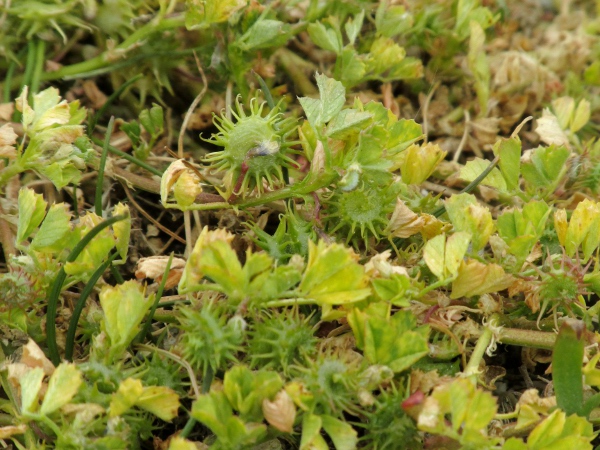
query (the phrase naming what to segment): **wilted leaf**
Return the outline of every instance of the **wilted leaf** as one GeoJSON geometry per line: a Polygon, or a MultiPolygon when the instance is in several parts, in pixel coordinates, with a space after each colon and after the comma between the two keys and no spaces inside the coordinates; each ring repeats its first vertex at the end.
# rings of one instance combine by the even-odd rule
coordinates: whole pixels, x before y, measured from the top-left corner
{"type": "Polygon", "coordinates": [[[542,117],[537,122],[536,132],[540,137],[543,142],[549,145],[553,145],[562,146],[560,145],[568,146],[569,142],[567,137],[562,129],[556,116],[550,112],[547,108],[543,110],[542,117]]]}
{"type": "Polygon", "coordinates": [[[452,285],[452,291],[450,298],[454,299],[462,297],[468,297],[501,291],[507,288],[512,284],[514,280],[512,276],[505,273],[503,268],[496,264],[484,264],[475,260],[469,260],[466,262],[463,261],[458,271],[458,275],[452,285]]]}

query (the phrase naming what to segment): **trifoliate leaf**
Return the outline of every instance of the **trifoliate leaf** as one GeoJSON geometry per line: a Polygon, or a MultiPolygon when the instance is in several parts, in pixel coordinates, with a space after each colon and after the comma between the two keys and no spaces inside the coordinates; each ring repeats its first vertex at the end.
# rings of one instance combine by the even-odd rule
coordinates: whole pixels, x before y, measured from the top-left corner
{"type": "Polygon", "coordinates": [[[313,23],[310,23],[307,28],[308,33],[312,41],[318,46],[322,48],[339,54],[343,46],[341,34],[339,30],[329,26],[327,26],[321,22],[317,22],[313,23]]]}
{"type": "Polygon", "coordinates": [[[379,306],[375,304],[362,311],[355,308],[348,314],[347,318],[355,337],[358,348],[363,350],[364,355],[371,364],[381,364],[387,366],[395,372],[400,372],[405,370],[428,353],[428,327],[417,327],[415,317],[409,311],[399,311],[389,318],[378,310],[379,306]]]}
{"type": "Polygon", "coordinates": [[[497,407],[496,402],[491,393],[478,389],[469,380],[462,378],[435,388],[431,396],[426,399],[417,421],[418,428],[423,431],[438,435],[446,436],[457,441],[461,448],[491,448],[497,440],[488,436],[486,430],[489,423],[494,417],[497,407]]]}
{"type": "Polygon", "coordinates": [[[573,256],[581,244],[583,244],[584,256],[584,261],[587,261],[593,252],[600,243],[600,205],[586,198],[578,204],[571,216],[564,240],[565,250],[568,256],[573,256]]]}
{"type": "Polygon", "coordinates": [[[522,174],[528,185],[535,189],[553,187],[567,170],[565,164],[571,152],[565,147],[557,147],[552,145],[549,147],[538,147],[529,153],[529,157],[524,162],[521,167],[522,174]]]}
{"type": "Polygon", "coordinates": [[[391,38],[408,31],[413,24],[414,20],[413,15],[407,11],[405,7],[400,5],[391,5],[387,2],[380,2],[375,17],[375,23],[378,33],[386,37],[391,38]]]}
{"type": "MultiPolygon", "coordinates": [[[[70,275],[83,275],[87,273],[91,273],[106,260],[110,251],[115,247],[115,239],[111,231],[107,227],[99,232],[86,247],[81,252],[75,261],[66,263],[64,268],[66,273],[70,275]]],[[[79,223],[73,232],[67,235],[71,240],[72,245],[74,247],[73,240],[85,234],[94,227],[101,223],[103,219],[94,213],[88,213],[84,216],[81,216],[79,223]]]]}
{"type": "Polygon", "coordinates": [[[359,301],[367,297],[372,292],[367,288],[368,278],[365,274],[364,267],[358,263],[358,256],[350,249],[336,243],[329,245],[322,240],[316,245],[310,240],[308,261],[299,289],[303,296],[314,300],[319,304],[340,305],[359,301]]]}
{"type": "Polygon", "coordinates": [[[290,26],[278,20],[263,19],[256,21],[236,43],[240,48],[246,51],[280,46],[285,45],[290,36],[290,26]]]}
{"type": "Polygon", "coordinates": [[[262,410],[263,400],[273,398],[279,390],[283,387],[283,383],[278,373],[265,370],[252,371],[246,366],[240,365],[234,367],[226,372],[223,383],[223,390],[233,408],[240,413],[240,416],[243,420],[251,422],[258,422],[263,419],[262,410]]]}
{"type": "Polygon", "coordinates": [[[567,417],[564,411],[557,409],[533,429],[527,440],[527,450],[563,449],[567,450],[572,449],[591,450],[593,447],[591,443],[595,436],[592,424],[582,417],[574,415],[567,417]]]}
{"type": "Polygon", "coordinates": [[[345,102],[345,89],[341,82],[337,81],[322,74],[316,73],[316,80],[320,95],[320,99],[313,99],[306,97],[298,98],[304,110],[308,120],[313,127],[317,129],[328,122],[342,110],[345,102]]]}
{"type": "Polygon", "coordinates": [[[546,222],[552,209],[545,202],[532,200],[526,204],[523,208],[505,212],[498,217],[496,223],[500,237],[504,240],[509,247],[511,253],[516,256],[522,264],[544,232],[546,222]]]}

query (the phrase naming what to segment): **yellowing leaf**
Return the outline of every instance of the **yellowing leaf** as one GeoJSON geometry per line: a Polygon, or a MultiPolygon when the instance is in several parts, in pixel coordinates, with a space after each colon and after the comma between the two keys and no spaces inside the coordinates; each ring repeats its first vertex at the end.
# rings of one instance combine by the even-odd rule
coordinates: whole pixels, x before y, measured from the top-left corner
{"type": "Polygon", "coordinates": [[[180,405],[179,398],[176,392],[169,388],[164,386],[151,386],[143,388],[143,391],[135,403],[135,406],[150,412],[164,421],[170,421],[177,417],[178,410],[180,405]]]}
{"type": "Polygon", "coordinates": [[[471,234],[473,252],[476,252],[484,248],[494,230],[494,223],[490,212],[488,208],[479,204],[474,196],[470,194],[463,193],[451,196],[446,202],[446,210],[456,231],[463,231],[471,234]]]}
{"type": "Polygon", "coordinates": [[[512,284],[514,280],[512,276],[505,273],[503,268],[496,264],[484,264],[475,260],[470,260],[466,262],[463,261],[458,271],[458,275],[452,285],[452,291],[450,297],[454,299],[462,297],[469,297],[488,293],[497,292],[507,288],[512,284]]]}
{"type": "Polygon", "coordinates": [[[446,271],[445,270],[445,245],[446,239],[445,235],[438,235],[427,242],[423,250],[423,258],[432,273],[440,280],[445,278],[446,271]]]}
{"type": "Polygon", "coordinates": [[[394,237],[407,238],[419,232],[424,227],[424,221],[406,205],[402,199],[398,198],[396,202],[396,205],[386,229],[390,231],[394,237]]]}
{"type": "MultiPolygon", "coordinates": [[[[131,232],[131,219],[127,218],[128,219],[121,220],[117,222],[112,226],[116,242],[116,248],[122,260],[126,260],[128,252],[131,232]]],[[[124,214],[128,216],[130,215],[128,206],[120,202],[114,207],[113,215],[119,215],[124,214]]]]}
{"type": "Polygon", "coordinates": [[[434,434],[450,437],[460,443],[460,448],[492,448],[494,440],[487,435],[487,426],[494,417],[497,407],[496,402],[491,393],[478,389],[475,385],[465,378],[459,378],[448,384],[444,384],[435,388],[431,396],[425,399],[423,407],[418,416],[417,425],[420,430],[434,434]]]}
{"type": "Polygon", "coordinates": [[[110,404],[109,415],[111,417],[119,416],[123,414],[133,407],[138,399],[142,394],[144,389],[140,380],[131,378],[127,378],[121,382],[117,391],[112,396],[110,404]]]}
{"type": "Polygon", "coordinates": [[[573,98],[568,96],[563,96],[556,99],[552,101],[552,106],[556,116],[559,124],[562,129],[568,128],[572,118],[575,107],[575,102],[573,98]]]}
{"type": "Polygon", "coordinates": [[[219,282],[222,278],[227,276],[226,269],[233,273],[238,273],[242,270],[241,265],[235,253],[229,246],[235,236],[223,229],[217,229],[213,231],[209,231],[208,227],[204,227],[196,242],[193,250],[190,256],[179,285],[179,292],[187,292],[199,284],[202,279],[205,275],[205,271],[209,270],[215,282],[219,282]]]}
{"type": "Polygon", "coordinates": [[[412,145],[406,150],[399,155],[402,158],[401,171],[402,180],[408,184],[420,184],[428,178],[429,178],[437,166],[445,157],[447,152],[444,151],[436,144],[429,143],[422,146],[416,145],[412,145]]]}
{"type": "Polygon", "coordinates": [[[198,450],[198,448],[194,442],[185,439],[180,437],[175,437],[170,440],[168,450],[198,450]]]}
{"type": "Polygon", "coordinates": [[[303,296],[314,300],[319,304],[340,305],[359,301],[367,297],[372,292],[368,287],[368,278],[365,273],[364,267],[358,263],[358,256],[350,249],[336,243],[329,245],[322,240],[316,245],[309,240],[309,249],[308,262],[300,284],[299,289],[303,296]]]}
{"type": "Polygon", "coordinates": [[[553,114],[546,108],[543,112],[542,117],[537,120],[537,126],[535,130],[543,142],[550,145],[553,144],[560,146],[561,145],[569,146],[569,142],[567,137],[562,129],[556,116],[553,114]]]}
{"type": "Polygon", "coordinates": [[[599,234],[598,223],[600,220],[600,205],[586,198],[578,204],[571,216],[564,240],[565,250],[568,256],[573,256],[581,244],[584,243],[584,260],[587,260],[593,251],[598,246],[599,240],[599,234]]]}
{"type": "Polygon", "coordinates": [[[21,387],[21,412],[24,414],[31,413],[35,413],[37,409],[39,395],[42,385],[44,374],[43,368],[37,367],[26,372],[18,379],[21,387]]]}
{"type": "Polygon", "coordinates": [[[228,20],[232,14],[246,5],[246,1],[242,0],[187,0],[186,4],[185,25],[188,30],[199,29],[207,27],[214,23],[220,23],[228,20]]]}
{"type": "Polygon", "coordinates": [[[446,279],[457,275],[458,268],[468,248],[470,237],[469,233],[462,232],[455,233],[446,240],[445,235],[439,235],[428,241],[423,250],[423,258],[430,269],[440,280],[446,279]]]}
{"type": "Polygon", "coordinates": [[[131,280],[114,287],[108,286],[104,286],[100,293],[100,301],[104,314],[103,327],[111,341],[111,356],[119,355],[130,343],[139,330],[139,326],[143,318],[153,301],[153,294],[146,299],[141,285],[133,280],[131,280]]]}
{"type": "Polygon", "coordinates": [[[70,402],[77,392],[83,381],[81,373],[74,364],[65,363],[61,363],[56,369],[50,378],[49,384],[40,411],[41,413],[47,415],[60,408],[70,402]]]}
{"type": "Polygon", "coordinates": [[[570,130],[574,133],[578,131],[585,126],[590,119],[591,111],[591,106],[589,101],[583,98],[579,103],[570,123],[570,130]]]}
{"type": "Polygon", "coordinates": [[[18,200],[18,211],[19,217],[16,238],[16,243],[19,244],[29,237],[33,232],[41,223],[46,213],[46,203],[43,198],[43,195],[37,194],[31,188],[23,188],[19,191],[18,200]]]}

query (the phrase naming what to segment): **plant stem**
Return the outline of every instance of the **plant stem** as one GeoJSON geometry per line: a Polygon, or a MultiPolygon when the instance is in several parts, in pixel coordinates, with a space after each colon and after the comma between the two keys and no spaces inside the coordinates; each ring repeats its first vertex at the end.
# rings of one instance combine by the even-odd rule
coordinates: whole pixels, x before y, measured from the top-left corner
{"type": "MultiPolygon", "coordinates": [[[[113,57],[119,50],[127,52],[135,44],[149,37],[154,33],[165,31],[185,25],[185,16],[181,14],[166,18],[158,16],[153,20],[137,30],[124,41],[114,49],[105,52],[89,60],[63,67],[55,71],[42,73],[41,78],[42,81],[50,81],[93,71],[109,66],[113,63],[113,57]]],[[[24,81],[28,81],[26,77],[15,77],[11,83],[13,88],[20,86],[24,81]]]]}
{"type": "MultiPolygon", "coordinates": [[[[56,276],[48,297],[46,316],[46,329],[48,350],[51,361],[57,366],[60,362],[60,357],[56,337],[56,317],[59,297],[65,280],[67,276],[63,265],[56,276]]],[[[123,214],[115,216],[100,223],[90,230],[77,244],[70,253],[64,263],[74,262],[87,245],[99,232],[117,222],[128,218],[128,215],[123,214]]]]}
{"type": "Polygon", "coordinates": [[[102,218],[102,202],[103,190],[104,172],[106,164],[108,149],[110,143],[110,139],[113,131],[115,119],[113,115],[109,121],[108,127],[106,132],[100,163],[98,169],[96,188],[95,197],[95,214],[102,218]]]}
{"type": "Polygon", "coordinates": [[[477,375],[481,372],[479,370],[479,366],[488,347],[493,337],[493,333],[490,326],[485,326],[483,333],[479,337],[470,359],[463,373],[465,377],[470,377],[475,383],[477,375]]]}
{"type": "Polygon", "coordinates": [[[309,305],[316,304],[315,300],[311,299],[303,298],[288,298],[290,299],[275,300],[271,301],[261,304],[262,307],[267,308],[273,308],[289,306],[300,305],[309,305]]]}
{"type": "Polygon", "coordinates": [[[12,178],[25,170],[25,169],[17,160],[15,162],[0,170],[0,189],[9,182],[12,178]]]}

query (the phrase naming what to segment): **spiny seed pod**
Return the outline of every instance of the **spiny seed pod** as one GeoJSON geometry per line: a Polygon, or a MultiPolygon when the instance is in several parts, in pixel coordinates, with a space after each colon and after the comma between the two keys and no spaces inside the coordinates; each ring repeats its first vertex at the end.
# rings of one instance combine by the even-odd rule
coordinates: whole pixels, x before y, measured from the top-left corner
{"type": "Polygon", "coordinates": [[[205,375],[209,368],[215,371],[221,369],[228,363],[236,360],[235,354],[241,349],[240,345],[244,337],[240,327],[228,320],[227,316],[222,309],[211,303],[203,304],[201,311],[190,308],[181,308],[179,317],[180,323],[179,327],[182,331],[180,344],[183,355],[194,367],[202,369],[205,375]]]}
{"type": "Polygon", "coordinates": [[[238,97],[236,101],[237,112],[231,111],[236,120],[236,123],[225,117],[214,117],[214,123],[220,132],[205,141],[224,148],[223,150],[211,153],[204,159],[212,168],[225,173],[224,180],[227,195],[233,194],[244,196],[254,188],[261,192],[263,191],[263,180],[266,180],[269,189],[273,189],[276,183],[283,183],[283,173],[282,168],[292,166],[296,162],[289,156],[292,151],[289,147],[296,143],[287,139],[295,127],[295,120],[291,118],[283,119],[278,107],[276,107],[263,117],[264,102],[260,106],[254,97],[250,102],[250,114],[246,113],[238,97]]]}
{"type": "Polygon", "coordinates": [[[249,351],[251,358],[251,366],[255,367],[272,368],[287,373],[289,366],[297,362],[301,362],[315,351],[317,339],[314,335],[314,331],[310,323],[311,317],[304,318],[295,310],[290,310],[282,313],[266,313],[266,317],[254,323],[253,330],[250,334],[249,351]]]}
{"type": "Polygon", "coordinates": [[[366,241],[370,237],[374,237],[378,242],[385,234],[385,229],[389,221],[389,215],[393,212],[398,191],[394,185],[387,187],[371,186],[363,182],[358,188],[348,191],[341,189],[336,190],[330,198],[324,201],[327,208],[327,214],[324,219],[329,233],[340,231],[345,232],[347,244],[356,239],[355,232],[359,231],[362,239],[366,241]]]}

